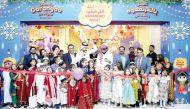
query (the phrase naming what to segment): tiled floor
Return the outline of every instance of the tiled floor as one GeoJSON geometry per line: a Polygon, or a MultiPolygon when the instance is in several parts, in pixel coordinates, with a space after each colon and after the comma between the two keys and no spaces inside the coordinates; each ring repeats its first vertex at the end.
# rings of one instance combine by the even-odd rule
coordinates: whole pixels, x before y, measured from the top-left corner
{"type": "MultiPolygon", "coordinates": [[[[94,105],[94,109],[163,109],[165,108],[155,107],[156,106],[152,107],[153,106],[148,106],[145,108],[129,108],[123,107],[123,108],[111,106],[109,106],[101,104],[96,104],[98,105],[94,105]]],[[[178,104],[173,107],[168,106],[167,109],[190,109],[190,104],[178,104]]],[[[76,108],[60,108],[63,109],[78,109],[76,108]]],[[[13,109],[15,108],[11,108],[6,107],[4,108],[1,109],[13,109]]],[[[19,108],[22,109],[26,109],[26,108],[19,108]]],[[[30,109],[28,107],[27,109],[30,109]]],[[[36,107],[35,109],[37,109],[36,107]]],[[[42,107],[41,109],[43,109],[42,107]]]]}

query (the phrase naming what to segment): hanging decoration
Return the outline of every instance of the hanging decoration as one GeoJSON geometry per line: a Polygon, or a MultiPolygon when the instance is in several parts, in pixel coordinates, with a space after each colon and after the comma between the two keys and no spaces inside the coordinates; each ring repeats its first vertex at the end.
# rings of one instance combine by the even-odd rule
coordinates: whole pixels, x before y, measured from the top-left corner
{"type": "Polygon", "coordinates": [[[27,25],[23,24],[20,29],[20,34],[21,38],[23,41],[27,41],[28,39],[29,31],[29,27],[27,25]]]}
{"type": "Polygon", "coordinates": [[[0,27],[1,36],[5,38],[6,40],[10,40],[14,39],[17,35],[19,35],[18,31],[19,31],[18,25],[14,22],[12,20],[11,22],[7,21],[0,27]]]}
{"type": "Polygon", "coordinates": [[[189,31],[189,26],[184,22],[178,21],[180,22],[175,22],[170,28],[170,33],[171,35],[177,37],[175,38],[180,40],[182,39],[183,41],[186,37],[187,39],[189,34],[190,29],[189,31]]]}
{"type": "Polygon", "coordinates": [[[165,24],[161,26],[161,37],[162,41],[168,40],[169,32],[170,28],[169,30],[169,25],[167,24],[165,24]]]}
{"type": "Polygon", "coordinates": [[[3,10],[8,6],[7,1],[8,0],[0,0],[0,10],[3,10]]]}

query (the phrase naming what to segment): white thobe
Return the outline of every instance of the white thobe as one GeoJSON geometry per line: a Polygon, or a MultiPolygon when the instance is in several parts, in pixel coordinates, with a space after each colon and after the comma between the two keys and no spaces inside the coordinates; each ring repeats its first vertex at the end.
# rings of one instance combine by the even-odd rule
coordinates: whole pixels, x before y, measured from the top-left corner
{"type": "Polygon", "coordinates": [[[10,72],[4,71],[2,72],[4,80],[3,82],[4,90],[4,103],[11,103],[12,101],[12,99],[10,93],[10,85],[11,79],[9,73],[10,72]]]}

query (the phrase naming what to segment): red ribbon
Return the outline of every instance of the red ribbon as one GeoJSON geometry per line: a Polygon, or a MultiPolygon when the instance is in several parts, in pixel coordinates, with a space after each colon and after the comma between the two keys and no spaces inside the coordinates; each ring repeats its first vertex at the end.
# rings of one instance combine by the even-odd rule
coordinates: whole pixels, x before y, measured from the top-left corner
{"type": "MultiPolygon", "coordinates": [[[[50,75],[55,76],[59,76],[63,75],[68,76],[72,74],[71,72],[58,72],[54,73],[42,72],[33,71],[19,70],[13,70],[2,68],[0,68],[0,71],[4,71],[16,73],[32,74],[33,74],[49,76],[50,75]]],[[[110,74],[111,77],[115,77],[128,78],[137,78],[137,76],[135,75],[130,76],[119,74],[110,74]]],[[[183,72],[188,71],[190,70],[190,67],[188,67],[186,68],[180,69],[173,72],[174,73],[179,73],[183,72]]],[[[153,77],[153,75],[149,75],[148,77],[153,77]]],[[[139,77],[141,77],[140,74],[139,77]]]]}

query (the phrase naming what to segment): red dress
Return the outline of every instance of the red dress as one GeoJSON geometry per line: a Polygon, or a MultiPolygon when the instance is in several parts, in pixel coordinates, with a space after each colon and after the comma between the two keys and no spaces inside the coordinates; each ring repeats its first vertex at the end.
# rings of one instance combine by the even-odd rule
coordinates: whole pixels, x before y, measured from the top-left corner
{"type": "MultiPolygon", "coordinates": [[[[30,97],[30,92],[32,85],[34,81],[35,75],[33,74],[28,74],[28,78],[27,83],[28,81],[27,92],[27,96],[30,97]]],[[[32,71],[36,71],[36,68],[33,68],[32,71]]]]}
{"type": "Polygon", "coordinates": [[[78,94],[79,98],[78,105],[78,109],[93,109],[92,96],[91,88],[91,84],[90,81],[88,81],[85,83],[81,81],[79,81],[78,86],[78,94]]]}
{"type": "Polygon", "coordinates": [[[100,98],[99,97],[99,77],[95,71],[93,74],[92,74],[94,78],[92,84],[92,94],[93,102],[98,102],[100,98]]]}
{"type": "Polygon", "coordinates": [[[44,84],[47,88],[46,93],[46,98],[48,98],[49,96],[50,99],[58,97],[57,96],[57,88],[56,90],[57,86],[57,80],[56,76],[46,76],[44,80],[44,84]],[[52,85],[51,83],[52,81],[52,85]]]}
{"type": "Polygon", "coordinates": [[[73,80],[69,80],[68,83],[68,98],[67,96],[68,100],[67,98],[68,102],[68,106],[76,106],[76,102],[77,90],[76,89],[77,85],[76,80],[72,81],[73,80]],[[74,83],[75,81],[75,85],[74,83]]]}
{"type": "Polygon", "coordinates": [[[25,74],[19,73],[18,72],[18,77],[16,79],[16,85],[18,86],[17,91],[17,98],[18,102],[27,102],[28,99],[27,94],[27,90],[26,81],[25,74]]]}

